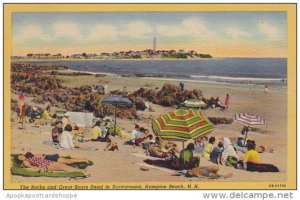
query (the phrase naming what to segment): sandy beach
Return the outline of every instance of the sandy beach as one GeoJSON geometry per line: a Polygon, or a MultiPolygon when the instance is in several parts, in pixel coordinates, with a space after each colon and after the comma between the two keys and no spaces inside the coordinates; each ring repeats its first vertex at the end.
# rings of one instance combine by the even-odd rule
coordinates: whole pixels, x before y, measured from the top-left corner
{"type": "MultiPolygon", "coordinates": [[[[230,96],[230,102],[229,109],[224,111],[217,109],[209,109],[202,111],[209,117],[222,117],[233,118],[235,114],[242,112],[257,114],[263,117],[267,122],[266,126],[259,126],[263,133],[254,132],[250,132],[249,137],[255,140],[257,145],[263,145],[268,149],[274,149],[273,153],[266,151],[260,155],[262,162],[274,164],[280,169],[280,173],[267,173],[249,172],[235,169],[230,167],[220,166],[220,173],[233,173],[232,177],[224,181],[281,181],[286,180],[287,176],[287,105],[287,90],[285,86],[273,86],[269,88],[269,92],[264,92],[264,86],[260,85],[247,85],[212,83],[207,82],[187,81],[183,81],[185,85],[186,89],[201,89],[204,97],[208,98],[212,96],[218,97],[224,102],[227,92],[230,96]]],[[[17,123],[17,118],[16,113],[12,113],[12,153],[18,153],[28,151],[39,153],[56,153],[67,156],[86,158],[93,161],[95,164],[87,168],[91,176],[87,178],[79,180],[70,180],[63,178],[58,179],[41,177],[36,178],[32,177],[12,176],[12,183],[24,183],[67,182],[148,182],[155,181],[159,182],[194,181],[198,181],[198,178],[189,178],[182,176],[173,176],[171,171],[151,168],[149,171],[141,171],[140,167],[146,157],[143,149],[138,147],[123,145],[125,139],[115,137],[114,140],[119,144],[119,151],[104,151],[106,144],[98,142],[86,142],[80,145],[83,147],[92,147],[99,150],[91,151],[81,149],[71,150],[60,150],[44,144],[43,142],[51,139],[51,125],[39,127],[35,127],[31,124],[26,124],[26,130],[20,129],[21,124],[17,123]]],[[[171,80],[152,78],[123,77],[111,74],[107,74],[103,77],[87,76],[58,76],[62,81],[63,86],[72,87],[77,87],[102,83],[107,83],[110,90],[122,90],[125,85],[129,93],[137,90],[142,87],[155,89],[157,87],[161,88],[166,82],[178,85],[180,81],[175,79],[171,80]]],[[[162,114],[177,109],[174,107],[164,107],[150,103],[156,112],[137,111],[140,120],[118,119],[118,127],[128,132],[132,130],[135,123],[151,130],[151,120],[157,118],[162,114]]],[[[243,125],[237,122],[227,125],[216,125],[209,136],[215,136],[217,141],[224,137],[235,138],[239,135],[243,125]]],[[[214,164],[202,158],[199,165],[204,166],[209,166],[214,164]]],[[[26,98],[27,103],[31,105],[37,105],[44,108],[46,105],[39,105],[31,102],[32,98],[26,98]]],[[[200,181],[218,181],[220,180],[202,179],[200,181]]],[[[18,96],[12,93],[12,98],[16,100],[18,96]]],[[[87,132],[88,138],[91,133],[87,132]]]]}

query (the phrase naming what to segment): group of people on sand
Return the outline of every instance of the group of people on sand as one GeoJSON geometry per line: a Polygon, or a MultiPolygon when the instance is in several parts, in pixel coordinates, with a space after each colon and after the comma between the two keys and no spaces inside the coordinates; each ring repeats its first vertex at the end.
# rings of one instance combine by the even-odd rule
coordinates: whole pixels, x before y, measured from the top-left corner
{"type": "Polygon", "coordinates": [[[229,138],[225,137],[220,141],[216,147],[215,144],[216,140],[215,137],[210,137],[207,144],[205,146],[202,153],[202,157],[218,165],[222,165],[229,166],[239,169],[250,171],[265,172],[279,172],[278,168],[271,164],[265,164],[261,162],[260,156],[256,148],[256,144],[254,140],[247,140],[246,144],[247,150],[244,155],[239,156],[236,150],[232,144],[229,138]]]}
{"type": "Polygon", "coordinates": [[[225,98],[225,103],[223,104],[219,97],[213,98],[215,97],[212,97],[209,99],[205,101],[206,105],[206,106],[203,107],[203,109],[214,108],[220,108],[222,110],[228,109],[229,107],[229,94],[227,94],[225,98]]]}
{"type": "Polygon", "coordinates": [[[25,96],[22,94],[20,94],[18,98],[17,107],[17,121],[22,124],[22,125],[21,129],[25,129],[25,123],[28,122],[32,123],[35,125],[44,125],[48,123],[46,122],[52,120],[52,116],[50,114],[50,106],[48,106],[43,110],[42,110],[36,106],[32,106],[28,105],[25,101],[25,96]],[[25,117],[29,117],[28,121],[27,118],[25,117]]]}

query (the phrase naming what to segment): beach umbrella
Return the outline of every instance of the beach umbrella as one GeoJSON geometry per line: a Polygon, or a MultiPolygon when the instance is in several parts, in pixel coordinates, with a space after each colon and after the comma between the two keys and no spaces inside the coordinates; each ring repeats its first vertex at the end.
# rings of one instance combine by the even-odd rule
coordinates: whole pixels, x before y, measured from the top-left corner
{"type": "Polygon", "coordinates": [[[183,103],[184,106],[192,108],[201,108],[201,107],[206,105],[206,103],[201,100],[197,99],[188,99],[190,100],[185,100],[183,103]]]}
{"type": "Polygon", "coordinates": [[[127,98],[120,95],[112,95],[107,97],[102,100],[102,103],[106,104],[110,104],[115,106],[115,118],[114,133],[116,132],[116,113],[117,107],[121,107],[130,106],[132,105],[132,102],[127,98]]]}
{"type": "Polygon", "coordinates": [[[182,141],[184,150],[184,142],[190,139],[194,139],[212,131],[213,125],[203,112],[199,110],[177,110],[172,112],[161,115],[158,119],[153,120],[152,125],[153,130],[156,135],[164,139],[182,141]]]}
{"type": "Polygon", "coordinates": [[[165,139],[184,141],[196,138],[209,132],[213,130],[213,125],[207,117],[202,111],[198,110],[193,110],[178,110],[164,114],[159,117],[152,122],[153,130],[156,135],[161,137],[165,139]]]}
{"type": "Polygon", "coordinates": [[[246,113],[238,113],[240,114],[236,114],[234,118],[235,120],[235,121],[239,122],[248,126],[253,125],[264,125],[266,124],[265,120],[261,117],[257,115],[246,113]]]}
{"type": "MultiPolygon", "coordinates": [[[[265,125],[266,123],[265,119],[263,119],[263,118],[259,116],[254,114],[244,113],[240,113],[235,115],[234,120],[238,122],[248,126],[257,125],[265,125]]],[[[247,137],[248,131],[247,131],[245,135],[245,137],[244,141],[245,141],[244,145],[245,145],[247,137]]]]}

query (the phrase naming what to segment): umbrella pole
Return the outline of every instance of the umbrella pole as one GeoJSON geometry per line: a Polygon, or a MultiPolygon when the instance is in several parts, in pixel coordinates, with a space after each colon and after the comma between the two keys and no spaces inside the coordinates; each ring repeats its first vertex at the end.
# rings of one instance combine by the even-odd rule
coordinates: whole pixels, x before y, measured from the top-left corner
{"type": "Polygon", "coordinates": [[[246,141],[248,132],[248,130],[245,135],[244,142],[244,147],[246,145],[246,141]]]}
{"type": "Polygon", "coordinates": [[[183,146],[183,164],[185,164],[184,153],[184,141],[182,142],[183,146]]]}
{"type": "Polygon", "coordinates": [[[114,130],[114,134],[116,134],[116,114],[117,106],[115,106],[115,121],[114,130]]]}

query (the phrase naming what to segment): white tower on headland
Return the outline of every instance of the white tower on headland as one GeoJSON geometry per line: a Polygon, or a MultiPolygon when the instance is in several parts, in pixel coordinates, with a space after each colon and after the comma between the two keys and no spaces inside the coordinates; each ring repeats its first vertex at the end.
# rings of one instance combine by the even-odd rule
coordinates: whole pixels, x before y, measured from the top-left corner
{"type": "Polygon", "coordinates": [[[153,51],[156,51],[156,37],[154,37],[153,40],[153,51]]]}

